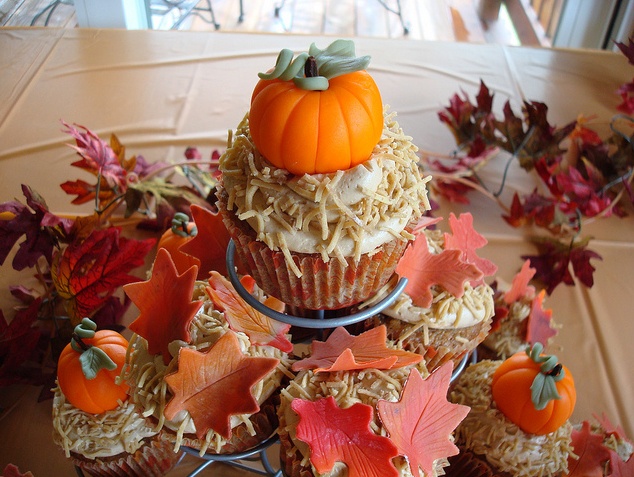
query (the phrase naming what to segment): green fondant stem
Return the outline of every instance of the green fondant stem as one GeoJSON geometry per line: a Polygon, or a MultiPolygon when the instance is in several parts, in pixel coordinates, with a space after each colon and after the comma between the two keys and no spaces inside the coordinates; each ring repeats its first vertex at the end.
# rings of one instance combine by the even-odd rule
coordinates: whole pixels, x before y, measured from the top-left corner
{"type": "Polygon", "coordinates": [[[197,229],[194,225],[190,232],[188,229],[189,219],[188,215],[181,212],[176,212],[172,220],[172,224],[171,229],[174,234],[184,238],[197,235],[197,229]]]}
{"type": "Polygon", "coordinates": [[[109,357],[105,351],[84,342],[83,339],[89,339],[95,337],[96,324],[88,318],[83,318],[80,324],[75,327],[71,341],[71,347],[80,354],[79,358],[84,376],[88,379],[94,379],[101,369],[114,370],[117,366],[115,362],[109,357]]]}
{"type": "Polygon", "coordinates": [[[557,357],[553,355],[541,355],[544,346],[540,343],[535,343],[532,348],[528,347],[526,352],[535,363],[540,364],[540,371],[535,378],[531,386],[531,399],[536,410],[543,410],[551,400],[561,398],[557,390],[556,383],[564,378],[565,374],[562,365],[558,363],[557,357]]]}

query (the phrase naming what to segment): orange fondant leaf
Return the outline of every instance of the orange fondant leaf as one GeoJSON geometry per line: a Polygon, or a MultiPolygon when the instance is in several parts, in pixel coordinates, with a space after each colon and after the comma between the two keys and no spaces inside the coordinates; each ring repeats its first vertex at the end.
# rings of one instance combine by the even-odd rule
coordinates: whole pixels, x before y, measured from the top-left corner
{"type": "Polygon", "coordinates": [[[429,252],[427,240],[425,234],[420,234],[408,248],[399,262],[396,270],[399,275],[409,279],[404,291],[411,297],[414,304],[423,308],[429,308],[434,298],[429,288],[435,285],[440,285],[456,297],[461,297],[464,292],[464,282],[482,279],[483,275],[476,265],[464,262],[460,258],[463,253],[459,250],[445,250],[439,254],[433,254],[429,252]]]}
{"type": "MultiPolygon", "coordinates": [[[[291,352],[293,348],[292,343],[285,336],[291,326],[274,320],[251,307],[236,291],[231,283],[217,272],[211,271],[207,292],[214,303],[215,308],[223,312],[225,318],[231,329],[237,332],[244,332],[249,338],[252,344],[273,346],[285,352],[291,352]]],[[[277,311],[283,311],[284,305],[278,300],[265,302],[273,307],[277,307],[277,311]]]]}
{"type": "Polygon", "coordinates": [[[174,395],[165,408],[164,414],[167,419],[173,419],[181,410],[187,410],[194,421],[197,437],[203,439],[210,428],[227,440],[231,437],[230,419],[232,415],[251,414],[259,411],[259,404],[252,395],[251,388],[275,369],[279,362],[277,359],[245,356],[241,351],[237,336],[231,331],[227,331],[214,345],[204,352],[185,347],[180,349],[178,371],[165,377],[166,382],[174,395]]]}
{"type": "MultiPolygon", "coordinates": [[[[477,266],[484,276],[493,276],[497,271],[497,267],[494,263],[487,259],[479,257],[475,250],[483,247],[488,243],[486,239],[473,228],[473,216],[469,213],[461,214],[458,219],[452,212],[449,218],[449,223],[452,234],[444,234],[445,244],[445,248],[451,250],[461,250],[462,254],[461,259],[467,263],[471,263],[477,266]]],[[[474,285],[479,284],[483,282],[483,278],[475,281],[474,285]]]]}
{"type": "Polygon", "coordinates": [[[325,342],[314,340],[311,345],[311,354],[308,358],[295,362],[291,368],[296,371],[304,369],[313,369],[315,373],[365,369],[369,368],[382,369],[392,369],[417,363],[422,360],[422,356],[414,353],[395,349],[391,349],[386,346],[387,336],[386,327],[382,325],[356,336],[350,335],[345,328],[339,327],[335,329],[325,342]]]}
{"type": "Polygon", "coordinates": [[[578,459],[571,456],[568,457],[568,477],[603,477],[603,471],[605,463],[610,457],[608,450],[603,444],[603,436],[601,435],[592,433],[589,421],[584,421],[580,430],[573,430],[572,435],[572,445],[574,452],[578,459]]]}
{"type": "Polygon", "coordinates": [[[165,365],[172,359],[168,346],[173,340],[181,340],[189,343],[191,339],[189,329],[191,322],[203,301],[192,301],[193,291],[197,273],[197,267],[193,266],[179,276],[176,267],[168,251],[164,249],[159,249],[153,265],[151,278],[147,281],[129,284],[124,286],[124,291],[139,309],[140,313],[136,320],[129,325],[129,329],[147,340],[149,353],[153,355],[162,354],[165,365]]]}
{"type": "Polygon", "coordinates": [[[424,380],[416,369],[412,369],[399,401],[395,403],[381,400],[377,405],[378,413],[390,438],[396,445],[400,454],[407,457],[413,476],[420,476],[419,467],[423,470],[425,476],[435,475],[432,463],[437,459],[452,456],[458,454],[458,449],[449,438],[460,422],[465,418],[469,411],[469,407],[448,402],[447,394],[453,367],[450,361],[439,368],[424,380]]]}
{"type": "Polygon", "coordinates": [[[552,317],[552,309],[543,309],[543,300],[547,291],[542,290],[533,300],[531,304],[531,310],[527,320],[526,342],[532,345],[539,342],[547,346],[550,339],[557,334],[557,331],[551,327],[552,317]]]}
{"type": "Polygon", "coordinates": [[[536,273],[536,269],[530,267],[530,260],[526,260],[523,264],[521,270],[515,276],[512,281],[511,289],[504,294],[504,301],[509,305],[523,298],[533,299],[535,292],[535,288],[529,285],[530,281],[536,273]]]}
{"type": "Polygon", "coordinates": [[[313,402],[295,398],[290,405],[300,418],[296,431],[297,438],[308,444],[310,448],[310,461],[320,475],[331,471],[336,462],[343,462],[347,467],[349,477],[397,477],[399,474],[391,460],[398,455],[397,449],[388,438],[375,434],[370,427],[373,415],[373,407],[359,402],[346,409],[340,409],[334,398],[330,396],[313,402]]]}
{"type": "Polygon", "coordinates": [[[192,217],[198,230],[198,234],[185,244],[180,247],[179,251],[193,256],[197,258],[201,261],[198,278],[203,279],[207,278],[209,272],[215,270],[226,276],[227,275],[226,260],[226,252],[230,238],[229,234],[223,222],[220,214],[216,214],[205,208],[192,204],[190,208],[191,209],[192,217]]]}

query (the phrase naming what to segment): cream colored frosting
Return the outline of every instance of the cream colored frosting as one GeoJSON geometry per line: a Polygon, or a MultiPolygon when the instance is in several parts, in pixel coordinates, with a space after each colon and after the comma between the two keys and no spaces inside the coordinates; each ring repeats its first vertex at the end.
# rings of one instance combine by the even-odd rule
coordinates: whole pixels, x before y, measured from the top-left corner
{"type": "Polygon", "coordinates": [[[150,422],[137,412],[131,400],[127,400],[114,409],[97,415],[88,413],[78,409],[68,402],[57,385],[54,390],[53,411],[53,438],[55,443],[63,448],[67,458],[72,452],[89,459],[115,456],[122,453],[135,453],[143,444],[143,440],[157,434],[150,422]]]}
{"type": "MultiPolygon", "coordinates": [[[[206,299],[193,320],[190,329],[192,345],[181,341],[174,341],[168,346],[173,359],[166,366],[161,355],[154,356],[149,354],[146,340],[135,334],[130,339],[126,361],[121,376],[129,383],[131,397],[143,411],[143,416],[152,416],[158,420],[157,429],[167,428],[177,433],[176,450],[180,447],[183,437],[197,432],[194,423],[187,410],[180,411],[172,420],[165,420],[164,409],[172,395],[163,377],[178,370],[178,353],[181,347],[188,347],[200,350],[211,347],[219,338],[230,330],[222,312],[215,309],[211,300],[206,299]]],[[[261,405],[276,391],[285,375],[292,376],[289,370],[291,363],[286,353],[270,346],[256,346],[251,344],[247,335],[238,331],[236,335],[242,352],[247,356],[274,358],[280,360],[277,368],[251,388],[254,399],[261,405]]],[[[201,455],[209,450],[217,453],[228,442],[210,428],[199,450],[201,455]]],[[[251,435],[255,435],[255,430],[248,414],[230,416],[231,429],[244,424],[251,435]]],[[[206,282],[197,282],[194,299],[207,298],[204,289],[206,282]]]]}
{"type": "Polygon", "coordinates": [[[386,114],[383,136],[368,161],[349,170],[326,174],[295,176],[285,170],[274,167],[259,154],[250,137],[247,117],[240,123],[220,161],[223,186],[229,196],[227,208],[235,211],[239,219],[247,221],[256,233],[258,239],[274,250],[282,250],[291,263],[289,253],[320,253],[323,259],[353,257],[358,260],[361,255],[374,252],[382,245],[394,239],[409,240],[414,238],[405,226],[416,221],[429,206],[426,188],[429,177],[423,179],[418,165],[417,148],[402,131],[394,119],[395,114],[386,114]]]}
{"type": "Polygon", "coordinates": [[[456,432],[457,440],[475,453],[486,457],[490,464],[514,477],[533,477],[537,475],[544,477],[554,477],[566,472],[568,456],[572,452],[571,441],[572,424],[567,423],[554,432],[544,435],[532,435],[524,432],[504,416],[496,407],[491,394],[491,382],[493,374],[502,362],[485,360],[468,367],[461,375],[450,394],[451,401],[471,407],[471,411],[458,427],[456,432]]]}

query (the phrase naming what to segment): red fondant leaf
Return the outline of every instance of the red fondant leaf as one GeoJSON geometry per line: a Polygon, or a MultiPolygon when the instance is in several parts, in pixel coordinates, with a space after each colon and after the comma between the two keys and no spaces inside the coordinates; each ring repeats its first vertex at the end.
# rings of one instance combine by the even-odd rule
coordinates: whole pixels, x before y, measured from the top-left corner
{"type": "Polygon", "coordinates": [[[612,424],[612,423],[605,413],[602,413],[601,416],[594,415],[595,419],[599,422],[600,426],[605,430],[606,434],[610,435],[614,434],[617,439],[629,440],[626,436],[624,429],[621,426],[612,424]]]}
{"type": "Polygon", "coordinates": [[[179,275],[168,251],[164,249],[159,249],[152,268],[152,275],[148,281],[130,284],[124,287],[125,292],[140,311],[138,318],[129,325],[129,329],[147,340],[149,353],[153,355],[162,354],[165,365],[169,363],[172,358],[168,346],[173,340],[181,340],[189,343],[191,339],[189,328],[190,324],[201,305],[202,301],[191,301],[198,268],[194,266],[179,275]]]}
{"type": "Polygon", "coordinates": [[[180,247],[180,251],[198,258],[201,262],[198,279],[206,279],[210,271],[214,270],[219,272],[222,276],[227,276],[226,259],[226,252],[230,237],[220,215],[202,207],[192,204],[190,207],[193,219],[198,230],[197,235],[185,244],[180,247]]]}
{"type": "Polygon", "coordinates": [[[198,438],[203,439],[210,428],[227,440],[231,437],[230,419],[232,415],[257,413],[260,408],[251,391],[252,387],[275,369],[279,362],[277,359],[245,356],[241,351],[237,336],[229,330],[210,348],[204,353],[191,348],[184,347],[180,349],[178,371],[164,377],[174,396],[167,405],[164,412],[167,419],[173,419],[181,410],[187,410],[194,421],[198,438]]]}
{"type": "Polygon", "coordinates": [[[370,427],[373,415],[373,407],[359,402],[346,409],[341,409],[331,396],[314,402],[295,398],[290,405],[300,418],[296,431],[297,438],[308,444],[310,448],[310,461],[320,474],[330,472],[336,462],[343,462],[348,468],[348,477],[397,477],[399,474],[391,460],[398,455],[397,449],[388,438],[374,434],[370,427]]]}
{"type": "Polygon", "coordinates": [[[546,294],[545,290],[542,290],[533,300],[531,304],[531,310],[527,320],[526,341],[532,345],[538,342],[546,346],[547,346],[550,339],[557,334],[557,331],[551,327],[552,313],[552,309],[543,309],[543,300],[546,294]]]}
{"type": "Polygon", "coordinates": [[[351,335],[342,327],[337,327],[325,342],[314,340],[311,346],[311,356],[296,362],[291,366],[294,371],[305,369],[313,369],[315,373],[365,369],[369,368],[382,369],[391,369],[419,363],[423,356],[402,350],[391,349],[386,346],[387,336],[386,327],[382,325],[356,336],[351,335]]]}
{"type": "MultiPolygon", "coordinates": [[[[473,226],[473,216],[469,213],[461,214],[457,219],[452,212],[449,218],[449,224],[452,231],[452,235],[444,233],[445,245],[446,249],[462,251],[462,260],[466,262],[475,264],[484,276],[493,276],[497,271],[497,266],[489,260],[478,256],[476,250],[483,247],[488,243],[486,239],[475,230],[473,226]]],[[[476,282],[481,283],[483,279],[482,278],[476,282]]]]}
{"type": "Polygon", "coordinates": [[[377,405],[378,412],[391,440],[396,444],[400,454],[406,456],[414,476],[420,476],[420,467],[426,476],[434,475],[433,462],[437,459],[456,455],[459,451],[449,438],[459,423],[465,418],[469,411],[469,407],[448,402],[447,394],[453,367],[450,361],[439,368],[424,380],[418,370],[412,369],[399,401],[395,403],[381,400],[377,405]]]}
{"type": "Polygon", "coordinates": [[[461,297],[464,292],[464,282],[469,281],[481,280],[483,274],[476,265],[464,262],[460,258],[463,253],[459,250],[445,250],[439,254],[433,254],[429,252],[427,240],[425,234],[420,234],[408,248],[399,262],[396,270],[399,275],[409,278],[405,291],[412,299],[413,303],[422,308],[429,308],[434,298],[429,288],[435,285],[440,285],[456,297],[461,297]]]}
{"type": "Polygon", "coordinates": [[[535,288],[528,284],[535,274],[536,270],[530,267],[530,260],[525,260],[520,271],[515,276],[512,281],[511,289],[505,293],[504,298],[505,303],[510,304],[524,298],[532,299],[535,294],[535,288]]]}
{"type": "Polygon", "coordinates": [[[634,457],[630,456],[629,460],[626,462],[623,461],[616,451],[611,450],[609,451],[610,457],[610,464],[612,472],[611,471],[610,477],[634,477],[634,457]]]}
{"type": "MultiPolygon", "coordinates": [[[[224,312],[224,316],[231,329],[237,332],[243,332],[248,335],[252,344],[273,346],[285,352],[290,352],[294,349],[292,344],[285,336],[291,326],[274,320],[251,307],[236,291],[232,284],[217,272],[212,271],[210,275],[209,284],[207,291],[217,309],[224,312]]],[[[285,305],[277,299],[267,302],[277,311],[283,311],[285,305]]]]}
{"type": "Polygon", "coordinates": [[[608,450],[603,444],[603,435],[592,434],[590,423],[584,420],[581,430],[573,430],[572,435],[572,445],[574,453],[580,458],[576,459],[570,456],[568,459],[568,477],[603,477],[603,470],[605,462],[610,458],[608,450]]]}

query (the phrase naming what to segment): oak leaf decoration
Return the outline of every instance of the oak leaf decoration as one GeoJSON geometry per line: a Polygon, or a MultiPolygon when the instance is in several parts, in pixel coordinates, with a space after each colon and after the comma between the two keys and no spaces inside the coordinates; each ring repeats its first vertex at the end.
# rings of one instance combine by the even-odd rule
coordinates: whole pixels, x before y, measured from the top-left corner
{"type": "Polygon", "coordinates": [[[191,339],[189,328],[194,317],[203,301],[192,301],[193,291],[197,273],[197,267],[193,266],[179,276],[176,267],[168,251],[164,249],[159,249],[153,265],[151,277],[149,280],[124,286],[124,291],[139,309],[140,314],[129,326],[130,330],[146,339],[148,344],[148,352],[153,355],[161,354],[166,365],[173,359],[168,347],[172,341],[179,340],[189,343],[191,339]]]}
{"type": "Polygon", "coordinates": [[[279,363],[279,359],[247,356],[242,353],[235,332],[229,331],[218,339],[216,343],[203,352],[187,347],[180,348],[179,354],[178,371],[167,375],[165,379],[174,397],[168,402],[164,412],[166,419],[173,419],[181,410],[187,410],[193,420],[198,438],[202,440],[210,429],[227,439],[231,437],[230,419],[232,415],[257,413],[260,408],[257,400],[253,397],[251,388],[275,369],[279,363]]]}
{"type": "Polygon", "coordinates": [[[557,330],[553,329],[552,324],[552,309],[543,309],[543,302],[546,292],[542,289],[539,294],[535,297],[531,303],[531,309],[527,320],[526,341],[532,345],[536,343],[542,343],[545,347],[551,338],[557,334],[557,330]]]}
{"type": "Polygon", "coordinates": [[[509,305],[525,297],[531,299],[535,296],[535,288],[528,284],[535,274],[536,270],[530,267],[530,261],[525,259],[520,271],[514,277],[512,281],[511,287],[504,295],[503,299],[505,303],[509,305]]]}
{"type": "Polygon", "coordinates": [[[608,450],[603,444],[603,436],[592,432],[590,422],[584,421],[580,430],[572,430],[572,446],[575,454],[578,458],[568,456],[568,472],[567,477],[603,477],[603,471],[605,463],[611,458],[608,450]]]}

